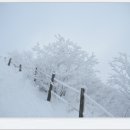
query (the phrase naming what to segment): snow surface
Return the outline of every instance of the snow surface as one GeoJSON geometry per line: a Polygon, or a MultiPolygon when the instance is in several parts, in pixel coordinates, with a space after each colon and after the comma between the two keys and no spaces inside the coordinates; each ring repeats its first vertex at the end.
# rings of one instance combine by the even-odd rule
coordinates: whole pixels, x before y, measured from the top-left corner
{"type": "Polygon", "coordinates": [[[20,72],[15,68],[7,66],[1,58],[0,61],[0,117],[72,117],[77,116],[78,118],[78,113],[74,111],[68,111],[66,104],[64,104],[58,101],[54,98],[53,99],[51,102],[47,102],[46,100],[47,96],[46,93],[40,92],[38,88],[32,84],[31,84],[29,80],[25,79],[22,72],[20,72]]]}
{"type": "MultiPolygon", "coordinates": [[[[18,71],[18,68],[15,68],[11,63],[11,67],[7,66],[7,61],[1,57],[0,58],[0,117],[78,117],[79,101],[79,92],[75,99],[74,95],[72,92],[68,91],[67,95],[71,95],[71,97],[69,97],[74,99],[68,105],[68,99],[66,98],[61,100],[61,97],[56,95],[57,94],[52,93],[52,97],[51,102],[47,102],[47,93],[39,91],[39,90],[38,86],[37,86],[25,76],[24,70],[21,72],[18,71]]],[[[130,117],[130,109],[129,100],[121,93],[115,89],[105,86],[106,85],[102,86],[101,87],[99,83],[99,87],[91,95],[91,91],[87,91],[89,95],[93,100],[94,98],[94,102],[89,98],[85,96],[85,103],[84,116],[89,117],[109,117],[107,113],[111,113],[114,117],[130,117]],[[95,104],[95,101],[99,104],[102,106],[95,104]]],[[[95,89],[92,88],[92,90],[95,90],[95,89]]]]}

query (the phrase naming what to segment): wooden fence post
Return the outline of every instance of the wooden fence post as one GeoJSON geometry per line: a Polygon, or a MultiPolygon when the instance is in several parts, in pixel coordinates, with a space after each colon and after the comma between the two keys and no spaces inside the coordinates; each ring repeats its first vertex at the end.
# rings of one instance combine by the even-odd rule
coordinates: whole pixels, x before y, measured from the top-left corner
{"type": "Polygon", "coordinates": [[[19,71],[22,71],[22,65],[20,63],[19,67],[19,71]]]}
{"type": "Polygon", "coordinates": [[[55,75],[53,72],[51,79],[50,86],[48,93],[47,101],[50,101],[51,99],[51,93],[53,86],[55,75]]]}
{"type": "Polygon", "coordinates": [[[84,105],[84,95],[85,89],[83,88],[81,88],[80,101],[79,113],[79,117],[83,117],[84,105]]]}
{"type": "Polygon", "coordinates": [[[8,66],[10,66],[12,59],[13,58],[10,58],[8,64],[8,66]]]}
{"type": "Polygon", "coordinates": [[[34,78],[34,82],[36,82],[36,78],[37,72],[37,66],[35,69],[34,78]]]}

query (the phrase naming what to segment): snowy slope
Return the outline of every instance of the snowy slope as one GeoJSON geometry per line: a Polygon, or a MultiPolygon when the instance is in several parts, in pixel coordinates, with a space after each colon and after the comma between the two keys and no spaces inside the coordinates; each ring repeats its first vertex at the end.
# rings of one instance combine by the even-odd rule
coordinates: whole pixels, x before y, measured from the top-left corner
{"type": "Polygon", "coordinates": [[[4,60],[0,59],[0,117],[68,117],[77,116],[78,118],[78,113],[73,114],[75,113],[70,112],[66,109],[66,105],[55,101],[56,102],[50,102],[52,103],[46,101],[47,96],[46,94],[39,91],[38,92],[38,88],[33,86],[27,79],[25,79],[22,73],[23,72],[17,72],[19,71],[15,69],[17,68],[10,67],[5,64],[4,60]]]}
{"type": "MultiPolygon", "coordinates": [[[[75,103],[70,105],[67,105],[53,95],[52,96],[51,103],[46,101],[47,97],[47,93],[39,91],[38,87],[33,85],[30,80],[25,78],[23,71],[19,73],[18,69],[11,65],[11,67],[7,66],[7,62],[1,57],[0,58],[0,117],[78,117],[78,111],[74,111],[76,110],[71,107],[75,106],[75,103]]],[[[129,102],[122,94],[111,88],[101,86],[94,94],[90,94],[93,99],[98,103],[102,105],[106,110],[113,114],[114,117],[121,117],[128,116],[130,115],[129,102]]],[[[89,117],[108,117],[108,116],[101,108],[94,104],[87,98],[85,98],[85,105],[84,116],[89,117]]],[[[76,107],[78,110],[79,104],[80,103],[76,104],[76,107]]]]}

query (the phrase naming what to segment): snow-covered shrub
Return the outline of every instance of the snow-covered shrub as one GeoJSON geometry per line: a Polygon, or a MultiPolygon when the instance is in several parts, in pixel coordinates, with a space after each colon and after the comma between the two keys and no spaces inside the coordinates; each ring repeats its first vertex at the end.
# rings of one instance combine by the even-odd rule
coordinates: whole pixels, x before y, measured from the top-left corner
{"type": "Polygon", "coordinates": [[[114,58],[110,65],[111,65],[113,71],[113,75],[112,73],[109,80],[109,84],[116,87],[119,90],[124,94],[130,99],[130,95],[129,97],[130,91],[130,57],[127,55],[123,53],[119,53],[119,56],[114,58]]]}
{"type": "MultiPolygon", "coordinates": [[[[56,73],[56,79],[57,79],[74,88],[80,91],[80,88],[83,87],[85,88],[85,92],[89,95],[94,95],[99,89],[102,85],[101,81],[97,78],[96,74],[97,72],[95,68],[96,64],[97,66],[97,61],[94,55],[95,54],[90,55],[85,51],[82,49],[75,43],[69,40],[64,39],[64,38],[59,35],[56,37],[56,41],[43,46],[36,44],[33,48],[33,53],[31,52],[16,53],[16,52],[11,54],[12,60],[14,63],[18,64],[22,64],[23,68],[23,70],[28,78],[32,80],[31,81],[42,90],[47,91],[49,88],[50,81],[52,73],[56,73]],[[36,76],[35,74],[35,70],[37,71],[36,76]],[[35,81],[34,83],[34,79],[36,79],[35,81]]],[[[79,101],[80,93],[77,93],[67,88],[63,85],[59,84],[55,79],[53,90],[53,91],[64,98],[68,101],[72,103],[70,104],[77,107],[79,107],[79,101]]]]}
{"type": "MultiPolygon", "coordinates": [[[[99,82],[98,78],[96,76],[96,72],[95,68],[94,68],[97,63],[97,61],[94,55],[88,55],[88,53],[84,51],[77,45],[73,42],[69,40],[65,40],[64,38],[59,35],[56,37],[56,41],[45,46],[41,47],[40,46],[38,43],[33,49],[35,53],[35,62],[39,70],[38,72],[39,74],[37,75],[40,80],[46,80],[44,74],[46,74],[51,75],[54,71],[56,75],[56,78],[63,82],[68,84],[77,89],[79,89],[83,86],[85,86],[89,89],[90,88],[92,84],[99,82]]],[[[67,88],[64,88],[66,87],[60,85],[60,86],[56,83],[55,82],[56,89],[55,87],[55,91],[61,95],[65,95],[67,88]]]]}
{"type": "Polygon", "coordinates": [[[118,118],[119,116],[124,117],[129,117],[130,115],[130,102],[129,104],[130,96],[130,58],[127,54],[123,53],[119,53],[119,55],[117,57],[113,58],[113,60],[110,64],[111,67],[113,72],[112,72],[108,81],[108,85],[112,88],[115,89],[114,92],[114,94],[109,94],[111,98],[112,96],[113,98],[110,105],[111,107],[116,107],[116,106],[118,107],[118,111],[113,110],[115,109],[113,108],[110,110],[115,111],[112,113],[116,113],[118,112],[118,116],[117,114],[118,118]],[[117,100],[119,101],[116,101],[117,100]]]}

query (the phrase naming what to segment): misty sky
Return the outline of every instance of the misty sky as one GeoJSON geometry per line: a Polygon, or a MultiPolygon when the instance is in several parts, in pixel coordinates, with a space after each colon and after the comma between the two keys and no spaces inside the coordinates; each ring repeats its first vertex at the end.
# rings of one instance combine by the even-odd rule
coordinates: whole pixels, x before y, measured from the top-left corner
{"type": "Polygon", "coordinates": [[[108,64],[112,59],[112,57],[117,56],[118,52],[124,52],[130,55],[130,3],[0,3],[0,55],[4,55],[14,50],[20,50],[18,51],[26,50],[31,48],[38,42],[41,44],[46,44],[55,40],[54,34],[59,34],[66,38],[68,38],[80,45],[85,50],[90,53],[94,52],[99,62],[98,69],[100,70],[102,69],[101,73],[101,77],[105,79],[110,71],[109,64],[108,64]]]}

